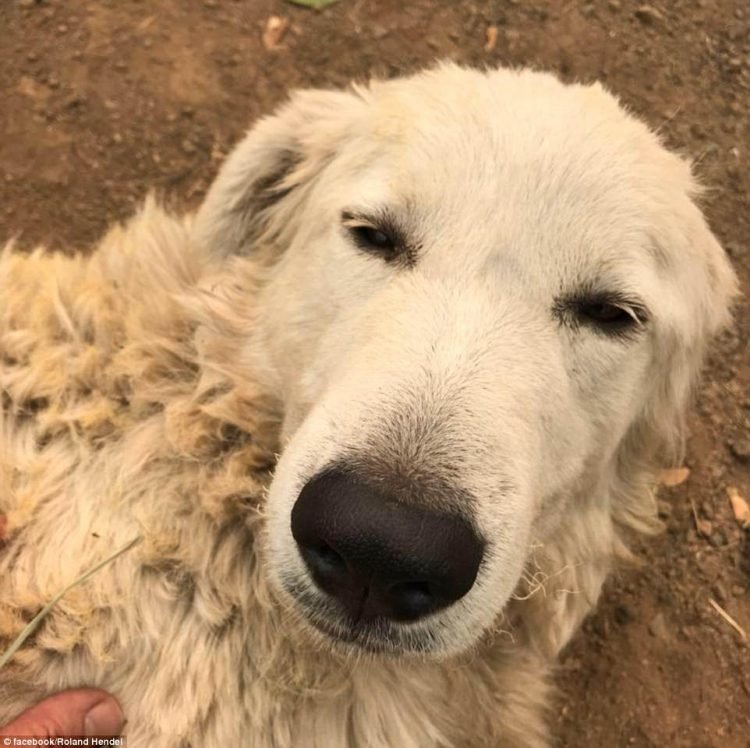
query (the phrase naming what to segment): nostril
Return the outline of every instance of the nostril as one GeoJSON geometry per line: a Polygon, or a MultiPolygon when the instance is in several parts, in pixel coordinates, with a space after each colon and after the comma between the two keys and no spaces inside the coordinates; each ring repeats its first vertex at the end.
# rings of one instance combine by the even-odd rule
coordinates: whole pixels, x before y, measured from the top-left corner
{"type": "Polygon", "coordinates": [[[306,553],[317,566],[330,569],[331,571],[345,570],[346,564],[342,556],[326,543],[320,543],[306,548],[306,553]]]}
{"type": "Polygon", "coordinates": [[[303,558],[316,582],[323,590],[335,596],[338,590],[343,586],[347,586],[349,571],[346,563],[342,556],[329,545],[322,541],[311,543],[299,546],[303,558]]]}
{"type": "Polygon", "coordinates": [[[396,583],[388,588],[388,595],[395,619],[400,620],[414,620],[427,614],[439,606],[439,598],[433,585],[426,581],[408,581],[396,583]]]}
{"type": "Polygon", "coordinates": [[[423,581],[412,581],[408,582],[402,582],[392,585],[390,589],[391,593],[403,596],[412,597],[417,599],[422,598],[427,599],[432,597],[431,587],[430,583],[423,581]]]}

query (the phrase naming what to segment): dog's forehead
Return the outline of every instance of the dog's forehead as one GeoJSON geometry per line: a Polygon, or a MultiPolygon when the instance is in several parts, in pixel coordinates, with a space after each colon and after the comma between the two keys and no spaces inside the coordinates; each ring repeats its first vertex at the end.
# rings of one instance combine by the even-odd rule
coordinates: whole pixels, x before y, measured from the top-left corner
{"type": "Polygon", "coordinates": [[[501,71],[490,74],[452,68],[374,88],[368,129],[374,157],[363,184],[366,202],[387,207],[424,239],[429,248],[440,242],[445,248],[470,242],[479,261],[504,250],[513,254],[534,252],[542,258],[571,251],[571,261],[615,265],[631,263],[633,253],[651,254],[657,249],[649,239],[654,206],[676,192],[686,193],[690,184],[689,168],[662,147],[657,137],[620,107],[616,100],[599,86],[566,86],[547,74],[501,71]]]}
{"type": "Polygon", "coordinates": [[[592,190],[618,195],[652,179],[655,171],[664,177],[664,150],[643,124],[628,115],[609,94],[598,86],[568,86],[544,74],[501,71],[488,76],[474,71],[448,69],[437,73],[387,84],[375,89],[370,116],[371,135],[387,169],[390,191],[426,206],[432,200],[444,212],[447,201],[455,200],[462,213],[473,207],[483,211],[489,201],[560,196],[592,190]]]}

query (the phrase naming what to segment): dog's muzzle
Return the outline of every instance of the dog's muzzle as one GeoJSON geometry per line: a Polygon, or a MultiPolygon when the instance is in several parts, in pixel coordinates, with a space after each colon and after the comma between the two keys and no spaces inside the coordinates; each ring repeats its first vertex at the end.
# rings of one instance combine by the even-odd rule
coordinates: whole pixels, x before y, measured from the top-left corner
{"type": "Polygon", "coordinates": [[[319,473],[304,486],[293,508],[291,519],[292,535],[316,585],[342,608],[343,615],[353,624],[370,623],[380,620],[412,622],[449,606],[469,592],[475,582],[485,545],[466,519],[394,499],[380,486],[367,482],[355,473],[338,467],[319,473]]]}

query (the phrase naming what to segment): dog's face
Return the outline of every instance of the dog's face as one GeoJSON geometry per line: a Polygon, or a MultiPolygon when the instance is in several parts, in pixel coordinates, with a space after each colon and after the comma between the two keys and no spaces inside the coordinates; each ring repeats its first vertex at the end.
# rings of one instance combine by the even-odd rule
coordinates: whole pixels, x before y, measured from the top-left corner
{"type": "Polygon", "coordinates": [[[296,610],[325,635],[373,651],[441,656],[468,648],[497,620],[518,583],[533,544],[546,544],[582,497],[596,497],[606,518],[617,514],[610,491],[625,444],[637,434],[655,447],[668,439],[710,334],[724,321],[733,279],[722,253],[692,202],[690,169],[599,87],[566,87],[547,75],[501,71],[486,74],[451,67],[350,93],[301,93],[276,117],[262,122],[230,158],[197,219],[196,236],[218,254],[260,252],[272,245],[274,257],[261,298],[259,326],[247,342],[285,406],[284,449],[268,498],[266,549],[270,576],[296,610]]]}

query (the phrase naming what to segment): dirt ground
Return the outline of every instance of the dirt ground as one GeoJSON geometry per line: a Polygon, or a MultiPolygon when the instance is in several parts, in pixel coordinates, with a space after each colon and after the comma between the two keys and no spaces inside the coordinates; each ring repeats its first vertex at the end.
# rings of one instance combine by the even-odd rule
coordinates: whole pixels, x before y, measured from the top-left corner
{"type": "MultiPolygon", "coordinates": [[[[353,78],[395,75],[446,57],[472,64],[530,65],[557,72],[567,79],[602,79],[629,107],[664,132],[671,146],[697,158],[698,170],[709,189],[705,204],[712,226],[735,262],[747,294],[750,271],[750,4],[745,0],[656,0],[651,4],[622,0],[521,2],[517,0],[340,0],[319,13],[277,0],[0,0],[0,243],[15,233],[24,245],[39,242],[71,249],[87,248],[114,220],[125,218],[150,189],[179,205],[196,205],[226,152],[252,121],[282,100],[290,87],[343,85],[353,78]],[[272,14],[291,21],[278,48],[266,49],[261,33],[272,14]],[[497,30],[494,45],[487,44],[489,27],[497,30]]],[[[561,747],[596,748],[622,746],[750,747],[750,647],[708,602],[711,598],[750,634],[750,532],[743,533],[732,516],[725,489],[731,484],[750,497],[750,306],[744,301],[737,310],[737,326],[718,343],[688,431],[689,479],[677,488],[662,489],[660,507],[667,529],[660,537],[635,542],[643,568],[621,571],[610,583],[599,610],[565,653],[559,675],[560,695],[552,716],[561,747]]]]}

